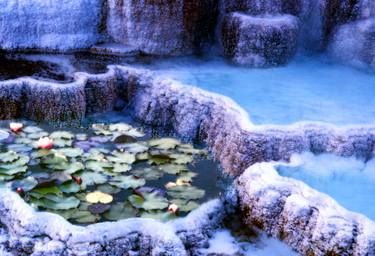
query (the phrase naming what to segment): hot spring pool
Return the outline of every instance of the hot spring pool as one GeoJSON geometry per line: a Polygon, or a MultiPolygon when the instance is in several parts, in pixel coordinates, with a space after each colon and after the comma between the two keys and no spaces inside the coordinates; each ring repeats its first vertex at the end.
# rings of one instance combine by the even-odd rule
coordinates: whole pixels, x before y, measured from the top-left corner
{"type": "Polygon", "coordinates": [[[348,210],[364,214],[369,218],[375,221],[375,160],[371,160],[366,163],[360,160],[353,158],[344,158],[328,154],[324,154],[316,156],[310,153],[305,153],[301,155],[293,155],[290,165],[278,165],[277,169],[280,175],[297,179],[304,182],[313,188],[329,195],[348,210]]]}
{"type": "Polygon", "coordinates": [[[171,61],[164,61],[154,64],[153,68],[163,75],[172,77],[181,81],[210,91],[228,96],[235,101],[249,113],[251,121],[256,124],[289,124],[300,121],[317,121],[328,122],[340,125],[349,124],[365,124],[374,123],[375,109],[375,74],[332,63],[322,57],[300,57],[283,67],[264,69],[252,69],[233,66],[220,59],[199,60],[195,59],[179,59],[171,61]]]}
{"type": "Polygon", "coordinates": [[[65,125],[53,123],[39,124],[23,120],[15,122],[0,121],[0,187],[7,187],[17,192],[31,205],[36,209],[56,213],[77,224],[88,224],[106,221],[114,221],[134,217],[152,218],[166,221],[186,214],[197,208],[203,203],[218,197],[221,190],[218,181],[218,165],[209,157],[204,149],[183,142],[175,138],[161,136],[150,130],[144,130],[128,116],[115,113],[108,113],[85,118],[82,123],[65,125]],[[11,134],[7,139],[6,133],[11,134]]]}

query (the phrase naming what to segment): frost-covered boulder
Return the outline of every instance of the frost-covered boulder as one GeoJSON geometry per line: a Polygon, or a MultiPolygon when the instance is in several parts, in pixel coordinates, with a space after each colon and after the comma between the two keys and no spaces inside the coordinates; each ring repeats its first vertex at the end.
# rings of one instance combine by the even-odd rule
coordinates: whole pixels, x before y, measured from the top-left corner
{"type": "Polygon", "coordinates": [[[266,17],[252,16],[246,15],[239,13],[231,13],[225,17],[222,26],[221,40],[225,56],[237,64],[258,67],[274,66],[286,63],[289,59],[293,57],[296,51],[299,27],[297,19],[293,16],[287,15],[266,17]]]}
{"type": "Polygon", "coordinates": [[[345,24],[339,27],[334,35],[331,43],[329,47],[329,51],[336,59],[340,60],[345,63],[349,63],[358,66],[368,66],[375,69],[375,18],[352,22],[345,24]]]}
{"type": "Polygon", "coordinates": [[[178,0],[172,1],[168,0],[148,1],[122,0],[108,0],[108,7],[107,30],[109,35],[115,42],[134,47],[143,52],[148,54],[163,55],[176,55],[192,53],[197,48],[199,48],[204,41],[207,40],[214,29],[216,9],[216,2],[213,0],[195,1],[191,0],[178,0]]]}
{"type": "Polygon", "coordinates": [[[279,176],[272,163],[260,163],[249,168],[237,180],[236,185],[244,222],[251,227],[256,226],[270,235],[280,238],[294,249],[303,255],[354,255],[358,256],[375,255],[375,223],[362,215],[351,212],[342,207],[330,197],[313,189],[301,182],[296,180],[279,176]]]}
{"type": "Polygon", "coordinates": [[[43,0],[0,0],[0,49],[13,50],[35,49],[39,50],[56,51],[63,51],[77,49],[86,48],[97,42],[98,38],[98,26],[100,22],[102,0],[81,0],[67,1],[51,0],[47,1],[43,0]]]}

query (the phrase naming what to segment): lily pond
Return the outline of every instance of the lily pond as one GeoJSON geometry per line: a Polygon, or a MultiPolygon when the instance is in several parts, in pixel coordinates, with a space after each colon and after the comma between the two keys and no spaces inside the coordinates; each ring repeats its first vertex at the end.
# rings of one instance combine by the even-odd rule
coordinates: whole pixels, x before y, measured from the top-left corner
{"type": "Polygon", "coordinates": [[[52,125],[36,124],[28,121],[6,122],[0,123],[0,137],[8,137],[0,143],[0,186],[9,188],[17,192],[31,205],[36,209],[56,213],[76,224],[87,224],[105,221],[113,221],[134,217],[146,217],[165,221],[185,215],[196,208],[202,203],[217,196],[220,190],[217,184],[217,164],[209,158],[205,150],[169,137],[152,136],[122,119],[115,121],[95,123],[92,118],[81,125],[61,129],[52,125]]]}

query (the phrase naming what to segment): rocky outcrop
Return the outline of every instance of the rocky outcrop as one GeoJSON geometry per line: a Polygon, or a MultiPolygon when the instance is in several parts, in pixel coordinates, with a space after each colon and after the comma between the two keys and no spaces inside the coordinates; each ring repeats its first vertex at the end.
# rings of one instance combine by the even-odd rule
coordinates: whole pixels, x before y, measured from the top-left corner
{"type": "Polygon", "coordinates": [[[65,51],[86,48],[97,42],[99,38],[98,29],[101,13],[101,0],[52,1],[36,0],[22,1],[24,0],[0,0],[0,49],[11,50],[29,50],[52,51],[65,51]]]}
{"type": "Polygon", "coordinates": [[[334,36],[329,48],[330,54],[343,62],[363,67],[370,67],[375,69],[375,18],[370,19],[366,19],[352,22],[339,26],[334,36]]]}
{"type": "Polygon", "coordinates": [[[289,245],[303,255],[375,255],[375,223],[362,215],[349,212],[328,196],[312,189],[303,183],[293,179],[281,177],[270,163],[261,163],[251,167],[235,181],[238,192],[238,198],[245,223],[250,227],[258,227],[270,235],[280,238],[289,245]]]}
{"type": "Polygon", "coordinates": [[[72,225],[60,216],[50,213],[36,212],[15,193],[4,189],[0,189],[0,255],[47,255],[51,256],[70,255],[90,256],[89,255],[111,256],[129,255],[188,255],[193,250],[197,250],[199,245],[207,241],[212,228],[218,227],[224,216],[224,209],[220,200],[213,200],[203,205],[186,217],[165,224],[151,219],[128,219],[120,221],[95,224],[85,227],[72,225]]]}
{"type": "Polygon", "coordinates": [[[275,66],[284,64],[293,57],[297,49],[297,44],[299,29],[297,18],[289,15],[265,17],[253,16],[245,15],[237,12],[229,14],[224,17],[221,35],[221,40],[224,51],[224,55],[235,63],[242,65],[248,65],[254,67],[260,67],[275,66]]]}
{"type": "Polygon", "coordinates": [[[215,20],[215,11],[217,7],[215,0],[194,1],[192,0],[180,0],[172,1],[168,0],[148,1],[140,1],[108,0],[108,17],[106,26],[110,37],[117,43],[124,44],[136,48],[142,52],[147,54],[164,55],[175,55],[188,54],[200,49],[205,42],[208,42],[214,30],[215,20]]]}

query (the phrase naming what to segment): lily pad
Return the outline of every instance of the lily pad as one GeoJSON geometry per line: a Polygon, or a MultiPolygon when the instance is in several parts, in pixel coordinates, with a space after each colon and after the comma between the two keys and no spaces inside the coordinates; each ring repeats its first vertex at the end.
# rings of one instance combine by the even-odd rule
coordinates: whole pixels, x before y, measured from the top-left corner
{"type": "Polygon", "coordinates": [[[199,199],[205,196],[205,191],[192,186],[178,186],[178,185],[168,189],[167,194],[168,192],[168,195],[174,198],[184,199],[189,200],[199,199]]]}
{"type": "Polygon", "coordinates": [[[81,190],[80,184],[79,186],[75,181],[69,181],[67,182],[66,182],[60,186],[61,191],[65,193],[75,193],[81,190]]]}
{"type": "Polygon", "coordinates": [[[138,211],[134,208],[128,203],[118,203],[112,206],[111,206],[110,210],[104,214],[104,217],[109,220],[115,221],[128,218],[136,217],[138,211]]]}
{"type": "Polygon", "coordinates": [[[103,184],[107,182],[107,176],[101,173],[99,173],[84,171],[80,176],[82,180],[82,187],[85,188],[88,186],[94,185],[97,184],[103,184]]]}
{"type": "Polygon", "coordinates": [[[159,210],[167,208],[169,204],[167,199],[166,198],[161,196],[156,192],[151,192],[153,193],[145,193],[141,196],[137,195],[132,195],[128,197],[129,202],[136,208],[140,208],[146,210],[159,210]]]}
{"type": "Polygon", "coordinates": [[[101,214],[107,211],[111,208],[111,206],[107,204],[97,203],[95,204],[93,204],[88,206],[88,210],[93,214],[101,214]]]}
{"type": "Polygon", "coordinates": [[[177,205],[179,209],[179,211],[184,212],[189,212],[199,207],[199,204],[193,201],[189,201],[182,199],[174,199],[169,202],[176,205],[177,205]]]}
{"type": "Polygon", "coordinates": [[[120,188],[125,189],[133,188],[134,189],[143,186],[146,182],[145,180],[141,178],[137,178],[131,175],[129,176],[118,176],[113,178],[109,183],[120,188]]]}
{"type": "Polygon", "coordinates": [[[95,204],[96,203],[108,204],[112,202],[113,201],[113,197],[109,194],[104,193],[100,191],[97,191],[89,193],[86,196],[86,200],[87,202],[95,204]]]}
{"type": "Polygon", "coordinates": [[[180,141],[176,139],[170,138],[164,138],[160,139],[156,139],[149,141],[149,145],[152,147],[160,149],[173,149],[178,145],[180,144],[180,141]]]}

